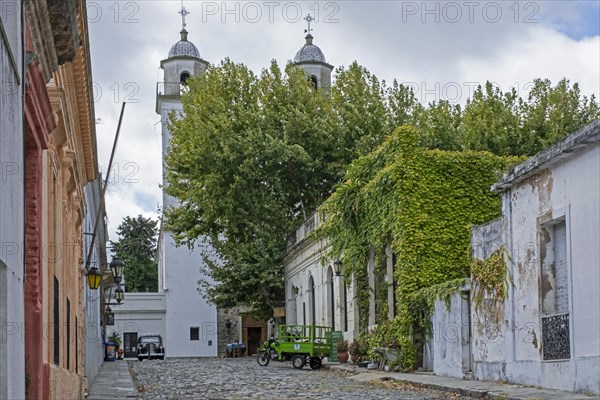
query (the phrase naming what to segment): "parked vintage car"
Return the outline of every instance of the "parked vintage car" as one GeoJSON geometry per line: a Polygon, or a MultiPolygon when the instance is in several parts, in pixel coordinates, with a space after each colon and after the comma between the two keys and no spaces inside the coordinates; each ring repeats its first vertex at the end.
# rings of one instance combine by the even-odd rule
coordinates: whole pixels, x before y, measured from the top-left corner
{"type": "Polygon", "coordinates": [[[137,352],[137,357],[140,362],[144,359],[158,359],[163,360],[165,355],[165,347],[164,349],[162,338],[160,334],[143,334],[138,337],[137,352]]]}

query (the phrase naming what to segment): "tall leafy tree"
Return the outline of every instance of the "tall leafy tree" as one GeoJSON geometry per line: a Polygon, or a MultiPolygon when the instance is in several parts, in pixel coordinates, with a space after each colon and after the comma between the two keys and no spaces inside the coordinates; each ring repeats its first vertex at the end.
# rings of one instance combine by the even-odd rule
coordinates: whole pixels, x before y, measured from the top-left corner
{"type": "Polygon", "coordinates": [[[125,265],[125,270],[124,274],[125,278],[126,288],[127,292],[156,292],[158,289],[158,269],[155,256],[157,249],[157,221],[139,215],[133,218],[128,216],[124,218],[117,230],[118,238],[117,242],[111,241],[113,248],[123,261],[125,265]]]}
{"type": "Polygon", "coordinates": [[[192,246],[197,244],[197,237],[207,237],[217,254],[205,254],[206,272],[210,280],[200,282],[203,295],[218,306],[227,307],[244,304],[251,307],[257,315],[268,316],[283,297],[282,259],[285,252],[286,240],[290,233],[328,197],[333,187],[343,176],[346,166],[363,148],[369,149],[386,135],[387,123],[386,109],[383,103],[383,89],[376,78],[357,65],[339,71],[338,82],[328,93],[314,89],[303,72],[291,64],[282,71],[275,62],[258,76],[244,66],[225,59],[219,66],[209,68],[206,73],[189,81],[189,93],[182,97],[184,116],[173,114],[170,120],[172,136],[167,160],[167,193],[179,199],[181,204],[177,209],[166,210],[168,229],[174,232],[177,241],[192,246]]]}
{"type": "Polygon", "coordinates": [[[505,93],[489,83],[477,90],[464,108],[442,101],[424,106],[417,101],[411,89],[394,81],[390,88],[358,63],[336,69],[336,80],[327,92],[315,89],[301,70],[290,64],[283,70],[274,62],[257,76],[245,66],[227,59],[188,81],[188,89],[182,97],[183,115],[172,114],[170,118],[172,137],[166,161],[166,192],[180,201],[178,208],[165,210],[165,227],[174,233],[177,243],[205,248],[207,280],[200,282],[202,295],[219,307],[250,306],[256,315],[267,317],[283,298],[283,277],[282,262],[288,237],[331,193],[353,160],[376,149],[397,126],[407,124],[417,126],[420,143],[424,147],[448,150],[487,150],[497,154],[532,154],[539,146],[561,138],[599,116],[595,99],[581,98],[578,87],[562,81],[554,88],[546,81],[537,81],[528,98],[524,100],[513,91],[505,93]],[[576,115],[571,117],[559,112],[563,107],[576,115]],[[215,251],[210,253],[203,240],[209,241],[215,251]]]}
{"type": "Polygon", "coordinates": [[[580,94],[579,84],[575,83],[572,87],[567,79],[563,79],[553,88],[549,79],[536,79],[528,95],[527,100],[522,102],[521,111],[523,115],[522,130],[523,143],[522,148],[524,154],[533,154],[539,151],[594,120],[600,117],[600,110],[594,95],[589,98],[580,94]]]}

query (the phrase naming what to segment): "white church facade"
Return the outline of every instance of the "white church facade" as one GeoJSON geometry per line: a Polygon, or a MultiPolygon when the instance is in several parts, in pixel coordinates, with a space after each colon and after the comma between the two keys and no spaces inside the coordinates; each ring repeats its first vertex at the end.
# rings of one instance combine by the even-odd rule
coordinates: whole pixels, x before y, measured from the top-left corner
{"type": "MultiPolygon", "coordinates": [[[[263,321],[257,321],[239,314],[240,309],[230,310],[219,310],[203,298],[198,291],[198,281],[207,278],[202,272],[204,262],[201,250],[210,251],[200,238],[195,249],[191,250],[184,245],[177,248],[172,233],[160,226],[157,260],[158,264],[158,293],[126,294],[124,305],[113,310],[115,326],[108,326],[108,333],[117,332],[121,335],[126,356],[133,357],[133,345],[139,334],[146,333],[158,333],[162,335],[168,357],[209,357],[224,356],[225,345],[239,339],[246,344],[250,354],[255,352],[273,328],[263,321]]],[[[171,47],[167,58],[159,62],[163,73],[163,81],[157,83],[156,100],[156,112],[161,117],[163,178],[166,172],[164,162],[168,149],[171,133],[168,127],[169,115],[173,112],[181,116],[183,112],[181,95],[186,79],[203,74],[209,66],[209,62],[203,60],[196,46],[189,41],[185,23],[186,9],[182,7],[182,27],[180,40],[171,47]]],[[[304,70],[316,87],[326,90],[331,86],[331,73],[334,67],[327,63],[322,51],[315,45],[310,31],[305,38],[306,42],[295,55],[293,62],[304,70]]],[[[177,207],[178,200],[163,192],[163,209],[177,207]]],[[[310,23],[313,19],[309,16],[305,19],[310,23]]]]}

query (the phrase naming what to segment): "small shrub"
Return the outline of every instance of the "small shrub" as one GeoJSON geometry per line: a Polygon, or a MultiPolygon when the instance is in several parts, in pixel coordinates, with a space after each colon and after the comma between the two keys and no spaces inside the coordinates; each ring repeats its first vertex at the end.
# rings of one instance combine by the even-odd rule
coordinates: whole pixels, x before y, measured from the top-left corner
{"type": "Polygon", "coordinates": [[[342,339],[338,341],[336,347],[338,353],[341,353],[348,352],[348,343],[346,340],[342,339]]]}
{"type": "Polygon", "coordinates": [[[352,362],[356,364],[366,359],[367,353],[366,349],[365,344],[361,342],[361,340],[355,338],[349,346],[349,351],[352,357],[352,362]]]}

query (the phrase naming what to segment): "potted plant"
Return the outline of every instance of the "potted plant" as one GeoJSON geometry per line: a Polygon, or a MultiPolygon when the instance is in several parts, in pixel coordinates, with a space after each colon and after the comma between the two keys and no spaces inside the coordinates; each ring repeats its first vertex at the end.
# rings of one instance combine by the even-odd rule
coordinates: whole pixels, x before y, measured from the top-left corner
{"type": "Polygon", "coordinates": [[[349,352],[352,358],[352,361],[354,364],[358,364],[366,359],[366,349],[364,343],[361,343],[361,340],[355,338],[349,346],[349,352]]]}
{"type": "Polygon", "coordinates": [[[348,347],[348,343],[346,340],[342,339],[337,342],[337,343],[336,347],[338,359],[340,363],[347,363],[349,358],[348,347]]]}
{"type": "Polygon", "coordinates": [[[113,332],[108,338],[108,340],[115,343],[115,351],[118,353],[121,343],[121,339],[120,335],[116,332],[113,332]]]}

